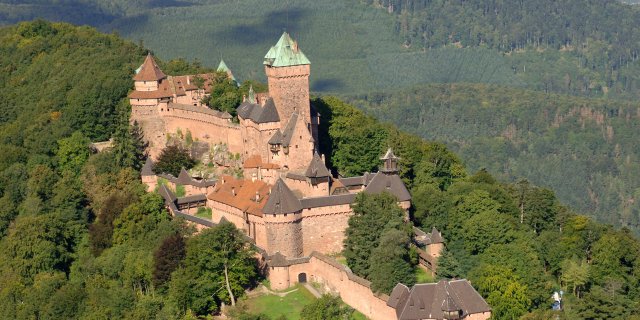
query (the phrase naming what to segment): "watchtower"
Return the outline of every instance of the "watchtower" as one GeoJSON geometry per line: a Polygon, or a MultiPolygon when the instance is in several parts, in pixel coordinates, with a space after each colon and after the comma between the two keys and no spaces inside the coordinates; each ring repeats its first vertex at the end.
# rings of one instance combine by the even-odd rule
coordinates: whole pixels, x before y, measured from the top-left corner
{"type": "Polygon", "coordinates": [[[159,83],[161,80],[166,78],[166,76],[161,70],[155,62],[150,52],[146,57],[143,63],[140,68],[136,71],[136,75],[134,76],[135,88],[136,91],[157,91],[159,88],[159,83]]]}
{"type": "Polygon", "coordinates": [[[284,32],[274,47],[273,45],[264,58],[265,72],[267,76],[269,92],[274,101],[283,127],[286,126],[292,114],[297,112],[307,126],[310,132],[312,131],[311,122],[309,88],[310,62],[304,54],[298,47],[297,42],[292,39],[287,32],[284,32]]]}

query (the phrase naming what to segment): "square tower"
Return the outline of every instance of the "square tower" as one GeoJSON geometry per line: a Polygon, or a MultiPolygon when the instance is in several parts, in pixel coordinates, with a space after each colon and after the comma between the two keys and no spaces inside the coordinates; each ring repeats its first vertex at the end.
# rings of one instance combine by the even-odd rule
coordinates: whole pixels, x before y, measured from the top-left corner
{"type": "Polygon", "coordinates": [[[284,32],[276,45],[272,47],[264,57],[265,72],[268,79],[269,94],[274,100],[282,124],[286,125],[293,113],[298,113],[311,133],[311,120],[309,88],[310,62],[301,50],[299,49],[296,41],[292,40],[288,33],[284,32]]]}

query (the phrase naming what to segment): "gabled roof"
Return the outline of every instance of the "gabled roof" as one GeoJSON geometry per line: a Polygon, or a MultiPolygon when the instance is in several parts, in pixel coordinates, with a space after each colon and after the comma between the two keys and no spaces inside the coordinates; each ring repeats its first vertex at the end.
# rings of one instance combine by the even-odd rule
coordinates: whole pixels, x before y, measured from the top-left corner
{"type": "Polygon", "coordinates": [[[263,212],[267,214],[281,214],[292,213],[297,212],[303,209],[303,207],[300,201],[280,177],[276,182],[272,189],[268,200],[263,209],[263,212]]]}
{"type": "Polygon", "coordinates": [[[293,135],[298,117],[298,113],[292,113],[292,114],[287,125],[283,131],[282,134],[282,140],[281,144],[288,147],[290,145],[293,135]]]}
{"type": "Polygon", "coordinates": [[[213,191],[206,197],[210,200],[225,204],[252,215],[261,217],[263,213],[263,208],[267,201],[270,186],[263,181],[259,180],[251,181],[253,180],[236,179],[230,176],[223,176],[221,179],[222,183],[218,183],[213,191]]]}
{"type": "Polygon", "coordinates": [[[134,81],[157,81],[166,78],[166,76],[160,69],[154,60],[150,53],[146,57],[143,63],[140,68],[139,72],[134,76],[134,81]]]}
{"type": "Polygon", "coordinates": [[[261,156],[256,154],[249,157],[245,160],[243,164],[243,168],[253,168],[274,169],[278,169],[281,167],[277,164],[273,163],[267,163],[263,162],[261,156]]]}
{"type": "Polygon", "coordinates": [[[395,309],[398,320],[439,319],[444,319],[444,311],[459,311],[462,318],[472,314],[490,312],[491,308],[470,284],[467,280],[442,280],[437,283],[416,284],[407,292],[407,287],[399,283],[394,289],[387,303],[387,305],[395,309]]]}
{"type": "Polygon", "coordinates": [[[275,46],[272,46],[264,58],[264,64],[273,67],[283,67],[301,65],[308,65],[311,63],[300,49],[299,49],[296,41],[292,40],[288,33],[284,32],[275,46]]]}
{"type": "Polygon", "coordinates": [[[238,107],[237,112],[238,116],[244,119],[250,119],[256,123],[261,123],[276,122],[280,121],[280,119],[276,108],[273,99],[269,98],[266,102],[264,106],[261,106],[248,100],[244,102],[238,107]]]}
{"type": "Polygon", "coordinates": [[[313,157],[305,173],[305,176],[311,178],[329,177],[330,173],[324,164],[324,163],[316,151],[313,156],[313,157]]]}
{"type": "Polygon", "coordinates": [[[188,172],[183,168],[181,168],[181,170],[175,182],[175,183],[183,185],[187,185],[191,184],[192,180],[192,179],[188,172]]]}
{"type": "Polygon", "coordinates": [[[369,182],[364,191],[370,193],[377,194],[385,191],[390,193],[397,197],[399,201],[407,201],[411,199],[411,196],[404,183],[398,175],[391,175],[378,172],[374,175],[373,179],[369,182]]]}

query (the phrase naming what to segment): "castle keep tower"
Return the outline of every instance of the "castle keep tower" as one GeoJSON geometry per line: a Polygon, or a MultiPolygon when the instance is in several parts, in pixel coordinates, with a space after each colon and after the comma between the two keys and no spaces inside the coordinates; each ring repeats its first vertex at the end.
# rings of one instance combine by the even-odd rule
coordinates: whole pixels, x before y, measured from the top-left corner
{"type": "Polygon", "coordinates": [[[284,32],[276,45],[272,47],[264,57],[265,72],[268,79],[268,85],[270,96],[273,97],[279,115],[283,125],[287,124],[290,118],[293,113],[298,113],[304,123],[307,124],[307,128],[311,131],[311,121],[309,89],[310,62],[304,54],[298,47],[297,42],[291,39],[288,33],[284,32]]]}

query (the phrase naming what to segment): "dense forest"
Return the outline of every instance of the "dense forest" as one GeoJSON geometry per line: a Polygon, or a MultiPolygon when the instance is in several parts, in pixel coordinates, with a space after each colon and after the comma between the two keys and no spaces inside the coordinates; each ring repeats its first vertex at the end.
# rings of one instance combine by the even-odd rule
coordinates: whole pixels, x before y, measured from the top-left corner
{"type": "Polygon", "coordinates": [[[583,95],[606,95],[638,97],[640,85],[638,77],[640,46],[640,28],[637,23],[640,19],[640,8],[623,4],[616,0],[590,1],[579,0],[503,1],[476,0],[470,1],[437,0],[369,0],[373,6],[384,7],[398,16],[396,30],[403,38],[407,46],[415,46],[425,49],[450,45],[465,47],[482,46],[495,49],[510,55],[514,72],[525,74],[528,67],[530,72],[543,65],[543,70],[533,71],[538,79],[528,82],[537,89],[583,95]],[[545,64],[556,66],[568,64],[555,72],[544,67],[545,64]],[[521,53],[535,50],[534,56],[541,57],[544,62],[521,53]]]}
{"type": "Polygon", "coordinates": [[[587,99],[493,86],[464,84],[422,86],[409,90],[364,95],[350,98],[353,103],[378,118],[398,124],[400,128],[425,138],[443,141],[460,155],[472,171],[485,168],[501,180],[516,182],[524,178],[535,184],[552,188],[563,202],[606,223],[630,228],[636,233],[640,231],[640,208],[637,201],[640,196],[640,169],[638,162],[640,151],[636,142],[640,126],[637,103],[599,99],[587,99]]]}

